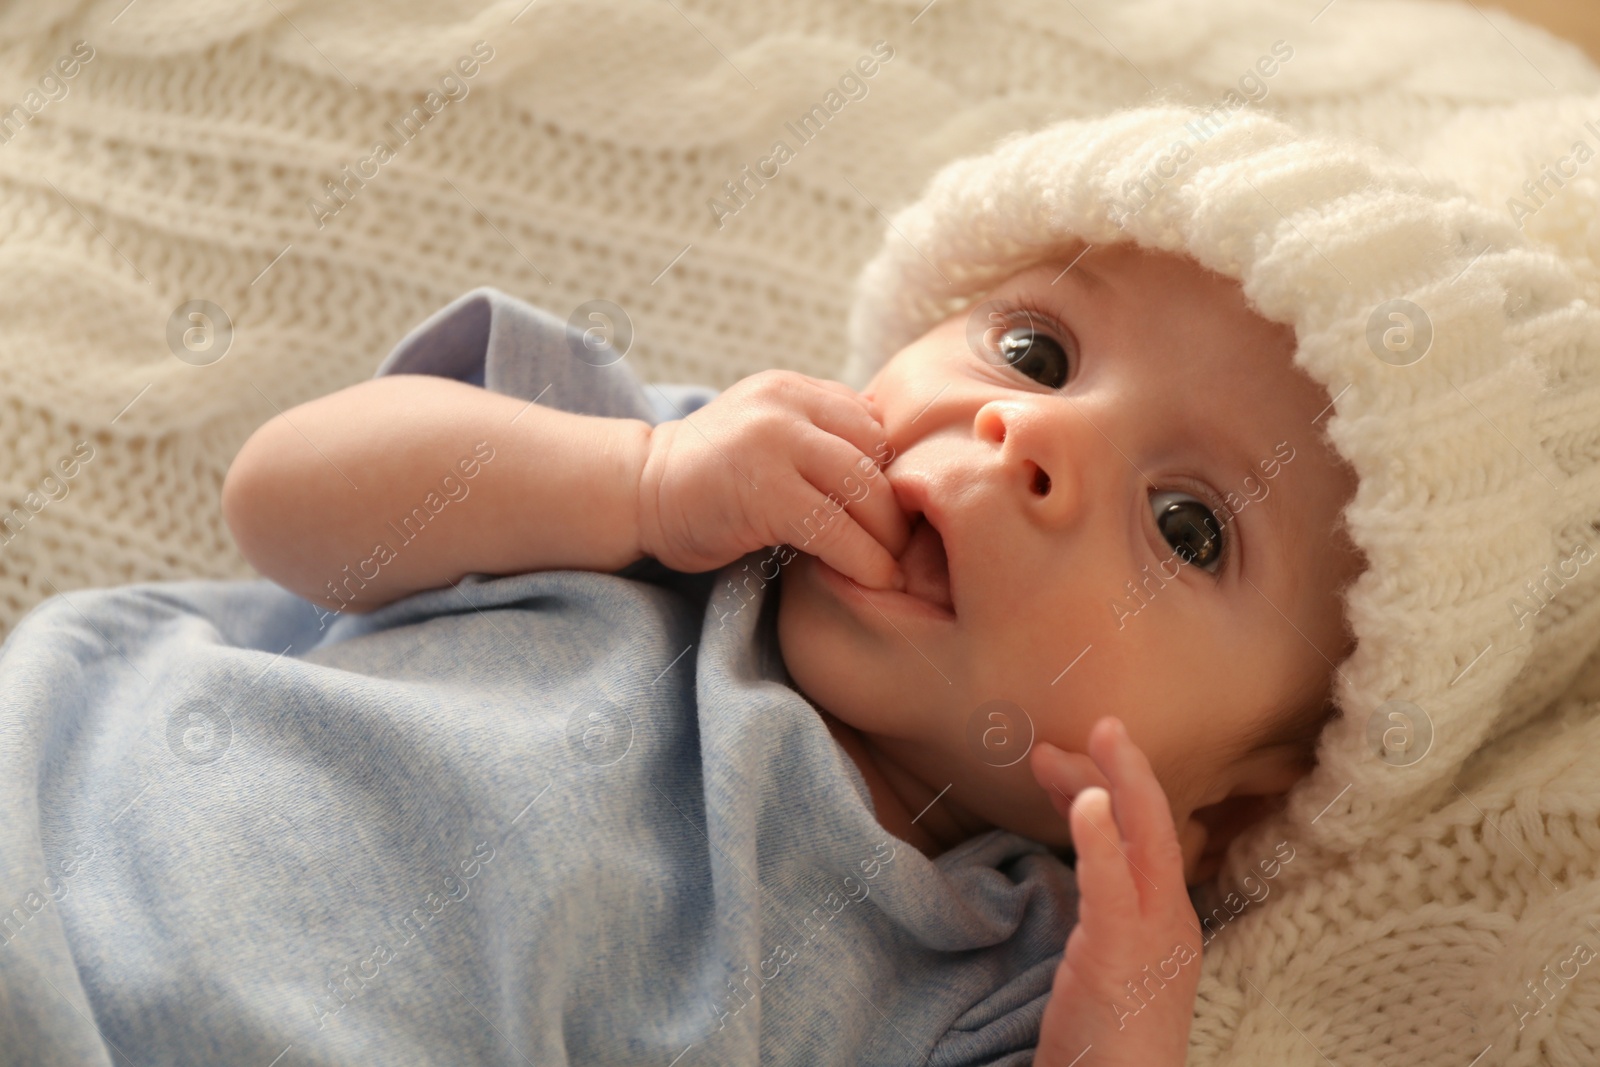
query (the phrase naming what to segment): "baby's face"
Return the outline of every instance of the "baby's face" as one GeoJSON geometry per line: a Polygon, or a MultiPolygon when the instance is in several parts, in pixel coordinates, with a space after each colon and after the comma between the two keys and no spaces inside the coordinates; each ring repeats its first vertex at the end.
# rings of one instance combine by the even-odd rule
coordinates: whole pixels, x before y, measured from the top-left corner
{"type": "Polygon", "coordinates": [[[1063,273],[1077,251],[1024,270],[987,295],[977,318],[993,325],[975,346],[972,310],[953,316],[895,355],[863,392],[878,403],[894,458],[869,491],[893,493],[912,522],[909,542],[889,545],[911,577],[908,595],[860,588],[810,554],[800,553],[784,572],[778,623],[784,660],[797,686],[827,713],[860,732],[874,762],[912,813],[947,787],[917,828],[945,846],[992,825],[1065,846],[1071,836],[1023,759],[1032,738],[1081,755],[1095,720],[1116,714],[1151,761],[1180,827],[1285,791],[1308,769],[1309,741],[1250,751],[1248,742],[1306,705],[1324,706],[1331,669],[1351,651],[1336,592],[1359,572],[1359,556],[1335,525],[1356,479],[1321,437],[1329,395],[1292,363],[1294,331],[1251,312],[1237,284],[1182,258],[1123,245],[1094,248],[1063,273]]]}

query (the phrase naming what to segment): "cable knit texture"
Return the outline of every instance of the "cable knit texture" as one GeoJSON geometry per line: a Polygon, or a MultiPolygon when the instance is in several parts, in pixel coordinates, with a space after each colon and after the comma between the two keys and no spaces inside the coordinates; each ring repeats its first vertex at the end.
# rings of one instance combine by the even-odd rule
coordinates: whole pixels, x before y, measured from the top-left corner
{"type": "Polygon", "coordinates": [[[466,289],[488,283],[564,314],[596,297],[624,307],[638,333],[629,357],[644,378],[724,385],[769,365],[854,378],[943,316],[962,309],[1018,263],[1074,236],[1180,250],[1239,280],[1262,313],[1297,328],[1297,363],[1338,397],[1325,430],[1362,479],[1345,519],[1372,565],[1346,596],[1359,648],[1339,669],[1336,718],[1284,813],[1236,841],[1212,902],[1232,918],[1207,950],[1189,1062],[1200,1065],[1467,1064],[1586,1064],[1600,1062],[1600,978],[1574,959],[1575,945],[1600,953],[1600,793],[1591,770],[1600,754],[1600,565],[1561,582],[1580,543],[1600,552],[1599,160],[1573,160],[1574,141],[1600,149],[1600,73],[1573,47],[1497,13],[1420,0],[1341,0],[1328,6],[1260,0],[1031,3],[549,0],[482,3],[110,0],[6,7],[0,38],[0,121],[0,417],[8,527],[0,527],[0,628],[51,593],[145,579],[249,576],[222,523],[217,499],[227,464],[248,433],[278,411],[364,378],[406,329],[466,289]],[[1253,95],[1121,229],[1112,218],[1188,117],[1169,105],[1214,106],[1244,87],[1253,95]],[[1436,335],[1427,357],[1408,367],[1377,360],[1365,338],[1371,309],[1396,297],[1426,308],[1436,335]],[[1398,698],[1424,709],[1435,733],[1425,758],[1400,767],[1375,757],[1367,730],[1376,710],[1398,698]],[[174,310],[199,299],[223,309],[234,332],[222,359],[175,358],[174,310]],[[805,142],[788,130],[883,41],[893,55],[805,142]],[[1259,865],[1283,839],[1298,850],[1261,896],[1259,865]],[[1294,53],[1249,88],[1240,82],[1280,40],[1294,53]],[[793,154],[764,182],[745,179],[781,138],[793,154]],[[412,138],[395,132],[433,90],[440,95],[412,138]],[[1152,102],[1094,126],[1054,125],[1152,102]],[[1559,161],[1564,184],[1523,188],[1559,161]],[[1541,606],[1520,630],[1510,602],[1541,606]],[[364,164],[385,139],[393,158],[364,164]]]}

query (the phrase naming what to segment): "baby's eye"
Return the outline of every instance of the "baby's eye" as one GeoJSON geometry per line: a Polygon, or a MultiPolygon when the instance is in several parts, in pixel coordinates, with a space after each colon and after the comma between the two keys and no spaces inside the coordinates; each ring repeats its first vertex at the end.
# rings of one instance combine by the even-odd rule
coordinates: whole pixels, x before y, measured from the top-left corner
{"type": "Polygon", "coordinates": [[[1031,326],[1019,326],[1006,330],[997,341],[998,354],[1006,363],[1025,375],[1052,389],[1060,387],[1068,379],[1070,368],[1067,352],[1057,340],[1031,326]]]}
{"type": "Polygon", "coordinates": [[[1210,565],[1220,562],[1223,552],[1223,537],[1222,528],[1211,508],[1193,496],[1182,492],[1165,491],[1151,494],[1158,529],[1182,562],[1197,564],[1215,575],[1210,565]]]}

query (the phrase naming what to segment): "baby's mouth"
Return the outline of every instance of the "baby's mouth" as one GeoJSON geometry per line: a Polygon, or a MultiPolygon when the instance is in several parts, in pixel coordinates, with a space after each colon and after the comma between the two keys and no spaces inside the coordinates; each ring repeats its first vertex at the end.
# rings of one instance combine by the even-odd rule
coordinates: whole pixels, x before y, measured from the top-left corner
{"type": "Polygon", "coordinates": [[[918,514],[912,527],[909,541],[899,560],[907,581],[905,592],[954,614],[948,559],[941,534],[924,516],[918,514]]]}

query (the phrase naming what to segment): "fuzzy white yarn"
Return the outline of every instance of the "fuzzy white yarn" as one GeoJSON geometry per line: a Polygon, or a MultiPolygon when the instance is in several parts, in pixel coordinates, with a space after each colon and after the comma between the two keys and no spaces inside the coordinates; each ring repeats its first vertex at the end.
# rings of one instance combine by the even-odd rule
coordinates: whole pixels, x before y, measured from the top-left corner
{"type": "Polygon", "coordinates": [[[1323,732],[1316,771],[1291,792],[1286,811],[1239,838],[1207,911],[1228,932],[1208,949],[1191,1063],[1355,1062],[1465,1063],[1492,1041],[1502,1063],[1593,1063],[1600,1049],[1600,983],[1575,978],[1589,951],[1600,961],[1599,785],[1581,775],[1576,752],[1600,757],[1600,703],[1560,695],[1600,685],[1600,314],[1584,281],[1593,269],[1521,234],[1510,213],[1362,143],[1307,137],[1268,115],[1238,113],[1208,136],[1192,110],[1143,108],[1012,136],[989,154],[949,163],[915,204],[895,214],[881,250],[859,276],[848,381],[860,386],[882,360],[1026,265],[1081,240],[1100,246],[1127,240],[1188,256],[1238,281],[1261,314],[1296,328],[1296,362],[1336,399],[1321,425],[1361,481],[1344,519],[1370,564],[1345,597],[1358,648],[1338,669],[1334,692],[1342,714],[1323,732]],[[1379,307],[1400,298],[1420,307],[1434,337],[1421,360],[1375,352],[1368,333],[1379,307]],[[1431,723],[1432,745],[1419,761],[1379,758],[1372,731],[1424,722],[1431,723]],[[1479,1044],[1443,1039],[1454,1003],[1476,1012],[1479,1044]],[[1297,854],[1266,893],[1260,866],[1285,839],[1297,854]],[[1552,981],[1536,998],[1522,983],[1552,981]]]}
{"type": "MultiPolygon", "coordinates": [[[[1547,964],[1558,968],[1600,907],[1589,887],[1600,851],[1592,767],[1600,749],[1592,712],[1600,680],[1576,662],[1596,624],[1570,585],[1541,615],[1535,648],[1462,667],[1505,625],[1505,599],[1572,541],[1594,496],[1591,312],[1600,237],[1589,170],[1527,220],[1527,248],[1508,229],[1502,201],[1562,154],[1600,107],[1600,74],[1573,47],[1494,12],[1435,0],[1215,0],[1042,0],[1001,5],[919,0],[630,3],[616,0],[469,0],[412,6],[385,0],[68,0],[0,9],[0,106],[40,104],[0,147],[0,506],[30,511],[21,533],[0,539],[0,631],[51,592],[144,579],[250,576],[222,525],[217,492],[234,451],[277,410],[365,378],[403,332],[459,293],[486,282],[563,313],[596,296],[622,304],[639,332],[631,358],[642,377],[723,385],[772,364],[826,376],[841,364],[851,279],[879,245],[885,213],[911,201],[941,163],[989,148],[1000,135],[1164,96],[1211,105],[1282,38],[1295,50],[1250,109],[1282,115],[1304,130],[1357,135],[1471,192],[1487,208],[1449,208],[1493,249],[1448,288],[1439,265],[1468,263],[1419,178],[1343,148],[1318,203],[1343,195],[1350,221],[1363,220],[1362,167],[1386,184],[1383,203],[1421,211],[1414,230],[1442,259],[1371,246],[1362,233],[1313,216],[1296,181],[1256,183],[1359,286],[1437,299],[1451,381],[1347,360],[1358,299],[1260,204],[1246,211],[1275,255],[1202,234],[1203,216],[1141,211],[1141,240],[1189,243],[1262,279],[1250,294],[1302,328],[1307,370],[1355,384],[1339,403],[1336,442],[1359,460],[1364,484],[1350,521],[1389,564],[1351,594],[1363,643],[1340,694],[1360,706],[1397,691],[1427,707],[1439,728],[1434,752],[1408,769],[1367,760],[1357,720],[1329,730],[1318,775],[1300,789],[1281,829],[1305,849],[1208,952],[1190,1062],[1202,1065],[1361,1063],[1466,1064],[1493,1040],[1486,1063],[1594,1063],[1600,1046],[1600,986],[1588,967],[1520,1032],[1509,1007],[1547,964]],[[496,52],[456,99],[319,230],[305,205],[482,40],[496,52]],[[896,50],[870,84],[720,229],[708,203],[881,39],[896,50]],[[199,298],[221,305],[236,326],[228,355],[203,368],[174,359],[166,332],[175,307],[199,298]],[[95,50],[61,94],[41,82],[80,39],[95,50]],[[94,447],[59,501],[41,490],[80,440],[94,447]],[[1559,499],[1530,484],[1518,448],[1563,490],[1559,499]],[[1502,321],[1491,307],[1501,284],[1526,302],[1502,321]],[[1292,272],[1316,299],[1269,284],[1292,272]],[[1556,391],[1527,410],[1541,372],[1556,391]],[[1408,433],[1386,414],[1416,413],[1408,433]]],[[[1270,852],[1267,830],[1238,844],[1230,877],[1270,852]]]]}

